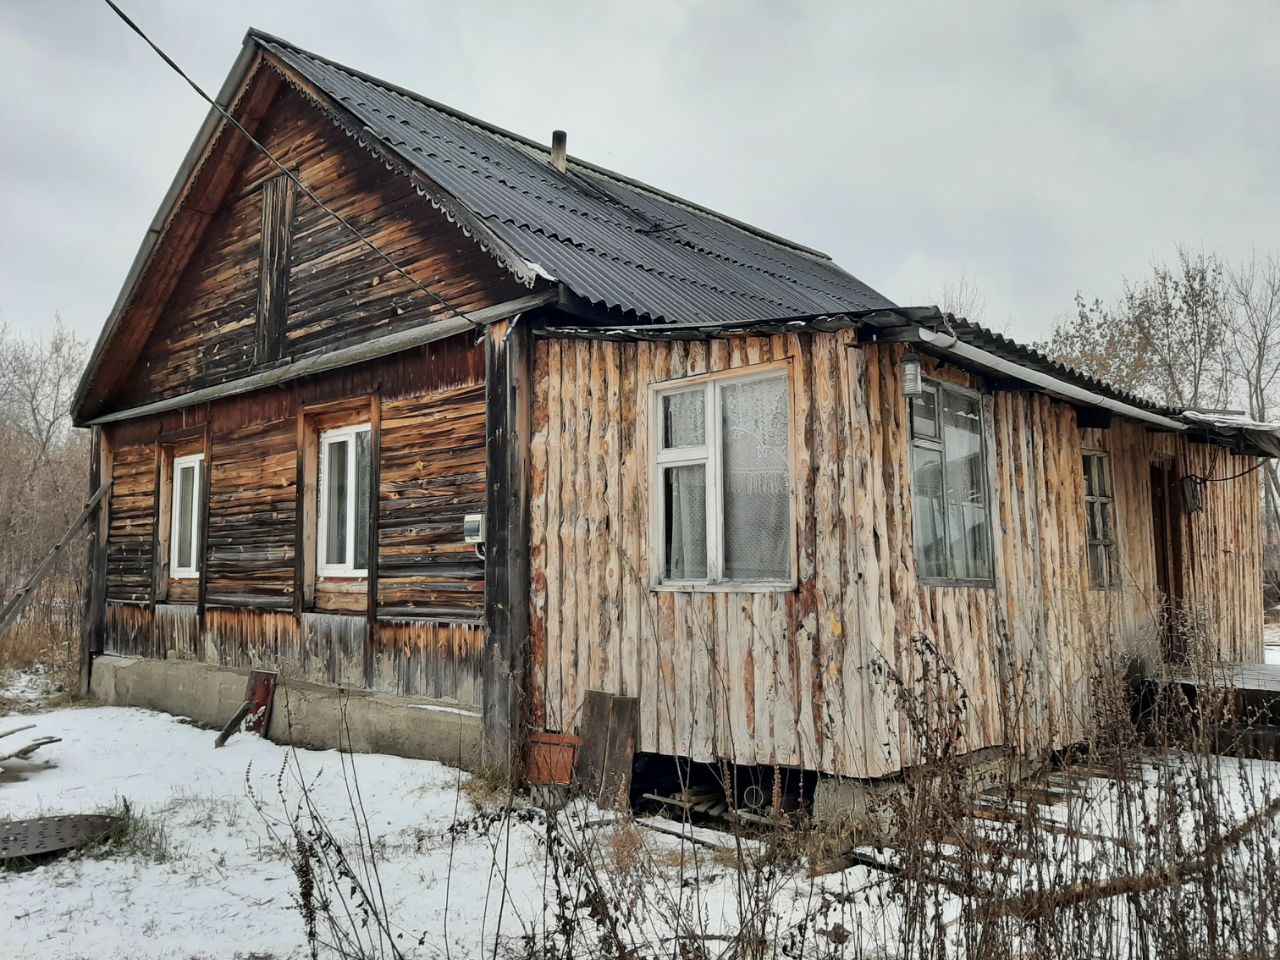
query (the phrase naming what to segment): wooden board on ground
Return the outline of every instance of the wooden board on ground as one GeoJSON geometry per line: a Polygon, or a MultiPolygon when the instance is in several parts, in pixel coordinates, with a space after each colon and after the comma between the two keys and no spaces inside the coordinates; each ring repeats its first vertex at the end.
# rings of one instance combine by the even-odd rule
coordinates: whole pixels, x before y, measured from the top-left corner
{"type": "Polygon", "coordinates": [[[581,745],[576,758],[574,780],[586,794],[594,794],[599,790],[608,742],[610,707],[613,695],[607,692],[598,690],[589,690],[585,693],[580,730],[581,745]]]}
{"type": "Polygon", "coordinates": [[[610,703],[608,727],[608,740],[602,772],[598,806],[608,809],[627,809],[629,805],[629,796],[638,725],[639,701],[634,697],[614,696],[610,703]]]}

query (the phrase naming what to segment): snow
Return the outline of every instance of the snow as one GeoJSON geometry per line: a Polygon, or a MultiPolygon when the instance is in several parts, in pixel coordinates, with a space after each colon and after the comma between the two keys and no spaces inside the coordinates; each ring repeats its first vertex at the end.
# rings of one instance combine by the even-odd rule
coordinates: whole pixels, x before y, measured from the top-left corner
{"type": "Polygon", "coordinates": [[[0,671],[0,703],[8,702],[26,706],[37,704],[60,692],[60,685],[45,671],[37,667],[26,670],[12,670],[0,671]]]}
{"type": "MultiPolygon", "coordinates": [[[[63,742],[43,751],[46,761],[12,765],[26,780],[0,786],[0,815],[9,818],[99,810],[126,798],[134,810],[163,823],[173,851],[168,863],[143,859],[62,859],[27,873],[0,874],[0,900],[8,929],[3,953],[11,957],[131,956],[136,957],[246,957],[252,954],[303,955],[303,929],[289,897],[295,881],[282,851],[272,848],[262,820],[245,793],[249,783],[276,816],[285,814],[275,786],[290,751],[251,735],[236,735],[223,750],[212,749],[213,734],[161,714],[138,709],[102,707],[24,715],[40,735],[62,736],[63,742]]],[[[345,758],[355,769],[375,840],[387,848],[384,877],[400,921],[414,930],[439,927],[447,894],[439,839],[453,819],[456,798],[464,815],[472,806],[457,794],[465,776],[440,764],[375,755],[342,758],[337,752],[298,751],[295,755],[303,778],[318,778],[313,794],[336,832],[354,830],[341,767],[345,758]]],[[[475,934],[476,901],[483,901],[491,877],[489,848],[475,845],[456,850],[452,931],[465,940],[475,934]]],[[[517,875],[508,892],[522,911],[541,905],[541,895],[535,884],[517,875]]],[[[285,774],[286,795],[297,796],[295,776],[285,774]]],[[[527,854],[528,838],[516,838],[520,857],[527,854]]]]}
{"type": "MultiPolygon", "coordinates": [[[[278,842],[305,782],[336,837],[350,850],[359,825],[347,789],[358,785],[392,921],[411,945],[425,933],[425,944],[409,957],[492,957],[495,938],[509,944],[526,931],[544,932],[556,903],[542,815],[517,801],[516,813],[497,829],[449,829],[479,817],[465,774],[437,763],[392,757],[282,748],[251,734],[236,735],[224,749],[213,749],[214,734],[173,717],[135,708],[89,707],[39,711],[0,717],[0,731],[34,722],[30,735],[63,737],[27,762],[8,763],[0,780],[0,819],[100,811],[127,801],[133,811],[165,832],[161,852],[129,849],[62,858],[23,872],[0,872],[0,958],[22,958],[290,958],[307,956],[303,924],[292,898],[297,888],[286,849],[278,842]],[[274,834],[250,794],[276,826],[274,834]]],[[[732,837],[703,827],[684,827],[688,840],[633,827],[623,817],[576,801],[556,821],[598,861],[617,902],[639,905],[624,922],[650,945],[667,940],[672,915],[696,916],[699,935],[709,941],[739,928],[738,916],[757,906],[730,857],[707,844],[733,848],[732,837]],[[643,861],[640,879],[627,871],[643,861]]],[[[902,905],[887,874],[860,865],[813,879],[801,861],[770,873],[768,939],[779,942],[807,919],[810,939],[797,955],[807,955],[821,929],[847,931],[865,946],[896,944],[902,905]]],[[[1224,819],[1238,822],[1280,792],[1280,764],[1227,758],[1178,759],[1146,762],[1141,771],[1150,803],[1191,790],[1206,765],[1215,766],[1224,819]]],[[[1127,867],[1112,841],[1072,841],[1053,833],[1042,836],[1042,858],[1014,861],[1006,893],[1016,892],[1045,862],[1063,869],[1062,883],[1074,883],[1127,867]]],[[[1123,838],[1133,825],[1119,812],[1118,782],[1104,777],[1079,780],[1075,799],[1039,811],[1084,832],[1123,838]]],[[[946,925],[959,918],[965,906],[958,897],[940,891],[936,906],[946,925]]],[[[937,839],[939,875],[957,848],[937,839]]],[[[741,855],[748,859],[768,853],[763,842],[744,842],[741,855]]],[[[893,851],[863,849],[865,856],[893,862],[893,851]]],[[[652,825],[681,832],[677,823],[646,817],[652,825]]],[[[983,825],[995,839],[1002,825],[983,825]]]]}
{"type": "Polygon", "coordinates": [[[1265,624],[1263,629],[1264,639],[1264,663],[1280,665],[1280,622],[1265,624]]]}
{"type": "MultiPolygon", "coordinates": [[[[289,802],[297,798],[299,780],[314,781],[310,792],[336,834],[355,832],[342,766],[354,769],[394,920],[412,941],[426,931],[427,943],[413,956],[443,956],[446,907],[452,957],[480,956],[483,942],[491,955],[499,903],[511,937],[543,921],[546,864],[538,821],[514,822],[505,834],[458,834],[451,849],[448,827],[477,811],[463,788],[467,775],[438,763],[385,756],[287,749],[249,734],[236,735],[224,749],[213,749],[214,734],[169,716],[135,708],[93,707],[47,711],[0,719],[0,728],[35,722],[31,734],[64,738],[28,762],[5,765],[26,779],[0,783],[0,819],[99,811],[127,798],[131,809],[165,828],[170,856],[162,862],[137,854],[61,858],[24,873],[0,873],[0,929],[8,928],[0,943],[4,958],[62,958],[128,955],[134,960],[199,957],[305,957],[303,925],[290,897],[296,883],[283,850],[275,845],[245,789],[250,785],[274,817],[285,816],[289,808],[276,791],[280,776],[289,802]]],[[[706,875],[698,893],[714,925],[733,922],[735,887],[723,866],[706,875]]],[[[641,830],[648,853],[676,865],[682,840],[641,830]]],[[[585,804],[565,813],[578,823],[608,821],[612,816],[585,804]]],[[[689,855],[710,863],[715,851],[684,845],[689,855]]],[[[815,896],[807,884],[793,892],[799,903],[815,896]]],[[[699,837],[725,837],[710,830],[696,830],[699,837]]],[[[865,869],[850,871],[865,883],[865,869]]]]}

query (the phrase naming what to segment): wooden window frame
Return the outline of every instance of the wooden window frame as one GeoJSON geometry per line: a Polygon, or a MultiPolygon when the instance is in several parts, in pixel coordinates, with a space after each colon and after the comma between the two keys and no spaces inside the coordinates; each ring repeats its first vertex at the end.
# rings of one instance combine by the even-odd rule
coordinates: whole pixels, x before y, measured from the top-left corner
{"type": "Polygon", "coordinates": [[[168,538],[169,560],[169,578],[176,580],[199,580],[202,566],[201,562],[203,545],[200,536],[200,519],[203,507],[201,500],[204,487],[205,457],[203,451],[179,456],[173,456],[168,468],[170,493],[168,538]],[[179,482],[180,471],[189,464],[196,467],[190,512],[187,519],[191,526],[192,565],[182,566],[179,562],[180,525],[182,518],[180,514],[181,492],[179,482]]]}
{"type": "MultiPolygon", "coordinates": [[[[918,582],[926,586],[963,587],[994,589],[996,576],[995,563],[995,521],[998,511],[993,508],[990,476],[994,452],[988,438],[990,426],[988,408],[983,394],[977,390],[925,375],[922,379],[925,391],[934,393],[935,399],[936,437],[917,437],[912,406],[913,397],[908,397],[907,411],[908,453],[908,476],[914,484],[914,451],[917,447],[938,452],[941,457],[943,491],[942,498],[944,535],[947,528],[946,518],[947,502],[945,487],[945,474],[946,456],[942,415],[941,392],[948,391],[976,401],[979,417],[979,434],[982,457],[981,474],[983,488],[982,499],[987,517],[986,557],[988,576],[979,578],[943,577],[917,575],[918,582]]],[[[916,541],[913,491],[911,495],[913,508],[912,551],[918,568],[918,559],[915,555],[916,541]]]]}
{"type": "Polygon", "coordinates": [[[1119,539],[1117,535],[1116,520],[1114,474],[1112,470],[1110,453],[1102,450],[1087,448],[1082,453],[1082,460],[1094,459],[1096,465],[1100,464],[1105,477],[1105,493],[1090,492],[1089,483],[1090,474],[1082,470],[1083,494],[1085,509],[1086,565],[1091,589],[1101,591],[1116,590],[1122,588],[1123,580],[1120,570],[1119,539]],[[1095,506],[1099,506],[1108,514],[1111,538],[1091,536],[1091,517],[1095,506]],[[1094,546],[1102,547],[1106,566],[1100,583],[1093,568],[1092,558],[1094,546]]]}
{"type": "Polygon", "coordinates": [[[795,443],[797,438],[792,364],[790,358],[649,384],[650,427],[649,432],[650,525],[649,584],[654,591],[691,592],[788,592],[798,586],[797,529],[798,516],[795,443]],[[784,379],[787,408],[788,543],[787,552],[789,575],[785,578],[761,580],[732,580],[724,578],[724,501],[722,467],[721,389],[724,385],[774,378],[784,379]],[[703,465],[706,472],[707,578],[671,580],[663,576],[666,551],[664,471],[670,467],[703,465]],[[704,390],[704,443],[697,447],[663,448],[663,399],[669,395],[704,390]]]}
{"type": "MultiPolygon", "coordinates": [[[[369,572],[369,561],[362,567],[356,567],[354,563],[357,505],[355,438],[362,433],[370,434],[370,449],[372,458],[372,425],[369,421],[320,431],[317,439],[318,447],[316,490],[318,494],[315,568],[319,579],[366,579],[369,572]],[[348,560],[339,564],[327,563],[327,515],[328,507],[326,466],[329,446],[344,441],[350,443],[347,464],[347,544],[348,560]]],[[[371,462],[370,467],[370,484],[374,480],[371,462]]],[[[370,542],[369,551],[373,551],[374,545],[370,542]]]]}

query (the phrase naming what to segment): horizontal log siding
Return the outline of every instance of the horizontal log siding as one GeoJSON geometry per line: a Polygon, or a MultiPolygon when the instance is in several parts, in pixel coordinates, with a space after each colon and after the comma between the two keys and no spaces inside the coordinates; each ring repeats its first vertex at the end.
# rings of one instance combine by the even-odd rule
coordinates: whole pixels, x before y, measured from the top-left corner
{"type": "MultiPolygon", "coordinates": [[[[907,409],[898,374],[902,347],[851,347],[848,334],[816,334],[687,343],[622,343],[546,340],[537,343],[532,463],[531,623],[533,716],[551,730],[575,730],[587,688],[640,697],[640,749],[709,760],[788,764],[853,776],[879,776],[920,760],[922,741],[959,722],[965,749],[1013,743],[1033,748],[1061,744],[1086,732],[1085,680],[1113,642],[1138,650],[1151,641],[1154,568],[1148,482],[1150,457],[1170,453],[1205,475],[1228,475],[1254,462],[1125,422],[1086,438],[1070,406],[1030,392],[1000,392],[987,398],[996,583],[993,588],[928,586],[916,579],[912,542],[907,409]],[[790,357],[794,392],[794,481],[799,485],[798,590],[772,593],[682,593],[648,590],[648,383],[790,357]],[[1088,589],[1081,453],[1088,445],[1110,444],[1129,581],[1113,595],[1088,589]],[[898,709],[900,691],[913,697],[913,713],[898,709]]],[[[1260,657],[1260,527],[1256,477],[1208,487],[1204,513],[1186,519],[1189,592],[1210,605],[1219,626],[1212,643],[1221,657],[1260,657]]],[[[926,359],[933,376],[981,388],[970,374],[926,359]]]]}
{"type": "Polygon", "coordinates": [[[484,567],[473,546],[462,541],[463,515],[484,510],[485,485],[484,385],[472,384],[427,398],[411,397],[383,402],[382,412],[379,530],[379,605],[385,608],[404,610],[419,608],[428,615],[479,618],[483,609],[484,567]]]}
{"type": "MultiPolygon", "coordinates": [[[[431,291],[425,293],[300,192],[293,207],[287,310],[282,356],[297,359],[418,325],[450,310],[469,311],[527,294],[493,258],[417,194],[407,178],[393,174],[292,90],[283,87],[264,120],[258,138],[321,199],[431,291]]],[[[259,275],[262,184],[278,169],[256,151],[251,151],[234,177],[224,199],[156,321],[134,373],[111,405],[122,409],[228,381],[254,372],[259,275]]]]}
{"type": "Polygon", "coordinates": [[[154,446],[150,443],[122,448],[115,453],[112,464],[113,488],[110,495],[109,527],[107,550],[107,598],[113,600],[143,602],[150,599],[152,584],[156,475],[154,446]]]}
{"type": "MultiPolygon", "coordinates": [[[[285,387],[218,401],[208,406],[104,427],[114,453],[108,583],[107,650],[125,655],[196,660],[239,668],[278,669],[290,677],[479,705],[483,563],[462,539],[462,515],[484,508],[483,351],[470,336],[461,336],[285,387]],[[293,613],[298,410],[305,405],[366,396],[376,389],[383,397],[379,526],[379,607],[383,617],[369,625],[362,593],[350,614],[293,613]],[[205,423],[209,423],[210,504],[206,550],[207,609],[201,622],[194,604],[162,603],[150,611],[157,442],[163,434],[205,423]],[[365,673],[365,644],[372,653],[369,675],[365,673]]],[[[193,589],[169,600],[195,600],[193,589]]]]}
{"type": "Polygon", "coordinates": [[[207,541],[204,552],[207,569],[207,604],[293,608],[296,475],[296,426],[292,417],[277,417],[251,425],[225,424],[216,412],[211,423],[207,541]]]}

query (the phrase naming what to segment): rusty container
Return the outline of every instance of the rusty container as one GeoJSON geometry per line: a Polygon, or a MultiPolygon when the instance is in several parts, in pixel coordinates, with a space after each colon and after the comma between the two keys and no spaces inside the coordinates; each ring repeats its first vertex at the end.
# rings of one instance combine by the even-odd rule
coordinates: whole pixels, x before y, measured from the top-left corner
{"type": "Polygon", "coordinates": [[[580,738],[571,734],[536,731],[528,733],[526,776],[531,786],[567,785],[571,783],[577,751],[581,743],[580,738]]]}

